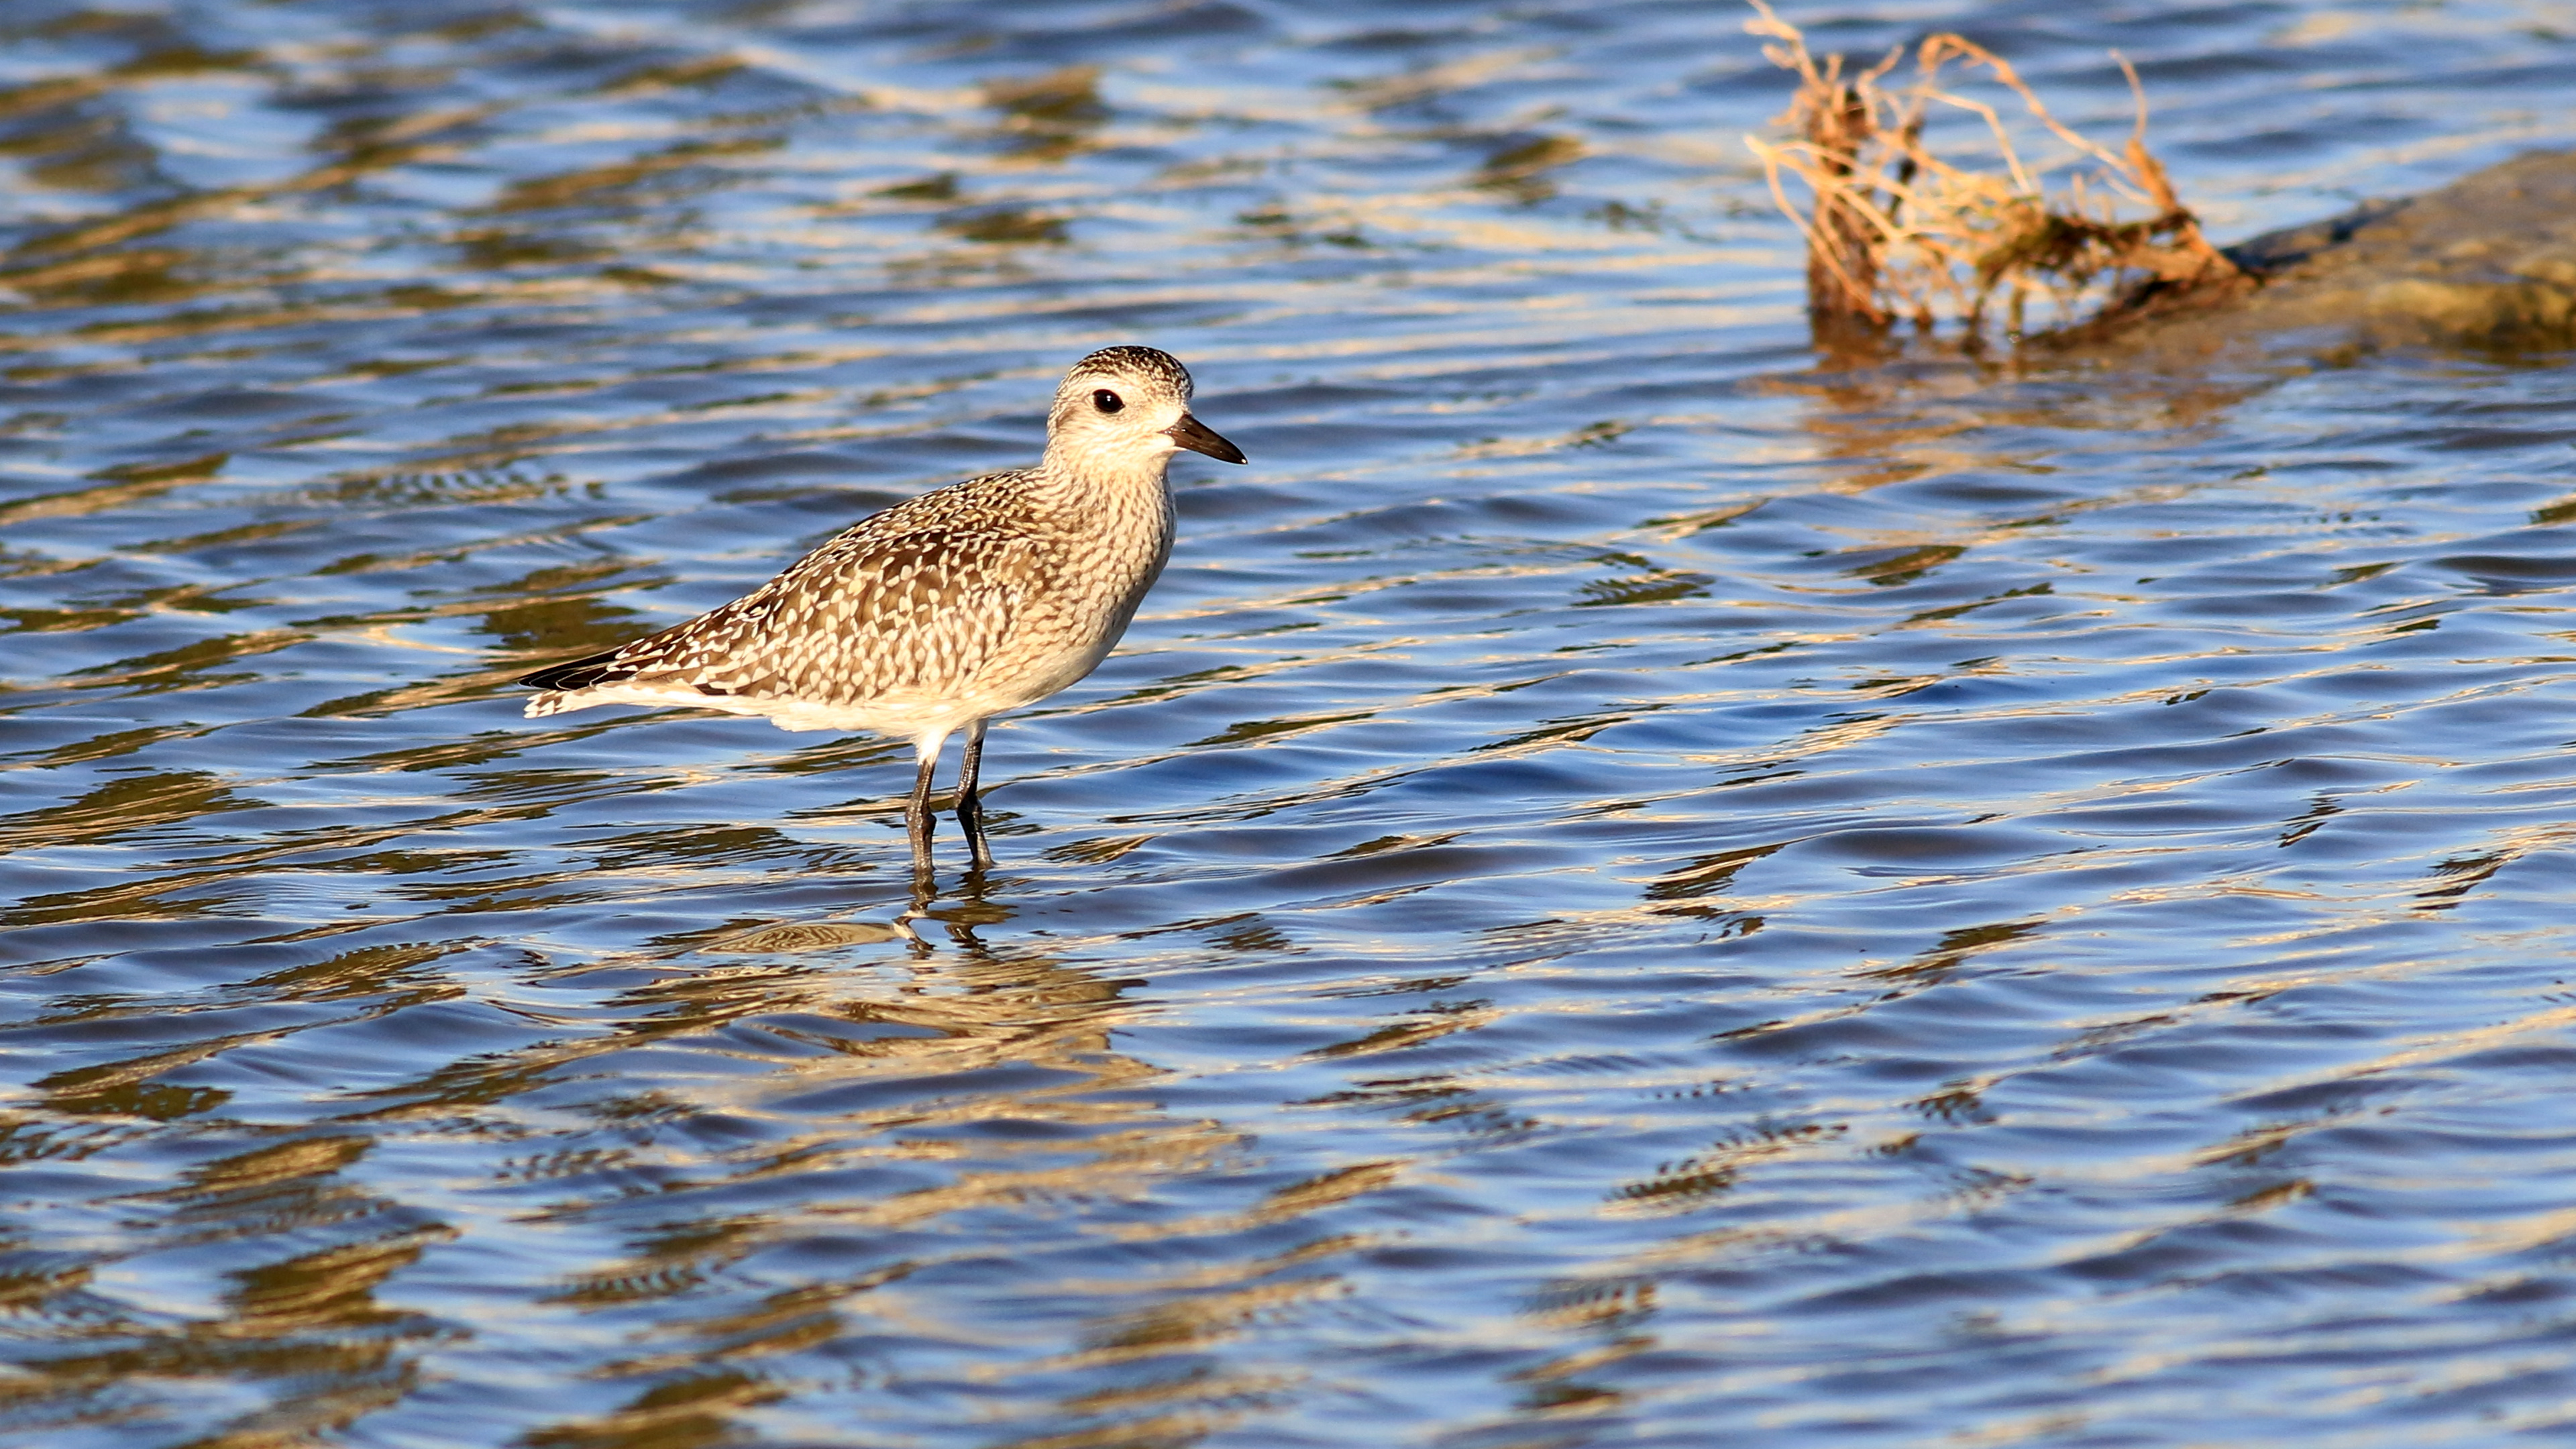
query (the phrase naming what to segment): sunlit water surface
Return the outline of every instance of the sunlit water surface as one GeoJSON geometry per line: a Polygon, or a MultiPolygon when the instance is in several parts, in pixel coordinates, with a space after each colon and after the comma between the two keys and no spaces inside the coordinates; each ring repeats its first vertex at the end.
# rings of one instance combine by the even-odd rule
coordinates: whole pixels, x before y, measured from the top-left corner
{"type": "MultiPolygon", "coordinates": [[[[1942,362],[1838,371],[1807,350],[1795,243],[1738,143],[1785,95],[1726,3],[872,3],[868,0],[10,0],[0,38],[0,531],[6,950],[4,1430],[46,1446],[796,1446],[2461,1445],[2576,1436],[2576,378],[2560,359],[2407,354],[2231,375],[1942,362]],[[1253,467],[1180,464],[1181,547],[1124,649],[1087,682],[996,730],[986,769],[1002,865],[902,938],[904,750],[723,718],[611,710],[525,722],[512,676],[718,604],[860,514],[936,482],[1031,458],[1052,379],[1085,349],[1127,340],[1175,351],[1253,467]]],[[[2431,185],[2576,129],[2576,5],[1961,5],[1795,6],[1822,45],[1868,51],[1952,23],[2005,50],[2067,114],[2116,138],[2129,101],[2110,48],[2139,63],[2172,169],[2226,238],[2431,185]]]]}

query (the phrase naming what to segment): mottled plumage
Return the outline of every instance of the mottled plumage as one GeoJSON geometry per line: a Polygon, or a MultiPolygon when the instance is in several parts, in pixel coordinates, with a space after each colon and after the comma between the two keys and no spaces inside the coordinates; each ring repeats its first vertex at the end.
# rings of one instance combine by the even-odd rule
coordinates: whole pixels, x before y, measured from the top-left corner
{"type": "Polygon", "coordinates": [[[1174,529],[1165,468],[1178,446],[1241,463],[1242,453],[1190,416],[1191,378],[1176,360],[1155,349],[1109,347],[1082,359],[1060,385],[1050,412],[1048,446],[1037,467],[971,478],[903,502],[853,525],[747,596],[617,649],[539,671],[520,681],[541,690],[525,708],[532,718],[603,704],[684,705],[765,716],[786,730],[868,730],[911,740],[921,756],[909,822],[917,872],[929,871],[928,789],[938,753],[949,733],[970,731],[957,809],[978,866],[989,865],[974,788],[985,719],[1047,697],[1087,675],[1117,642],[1169,555],[1174,529]]]}

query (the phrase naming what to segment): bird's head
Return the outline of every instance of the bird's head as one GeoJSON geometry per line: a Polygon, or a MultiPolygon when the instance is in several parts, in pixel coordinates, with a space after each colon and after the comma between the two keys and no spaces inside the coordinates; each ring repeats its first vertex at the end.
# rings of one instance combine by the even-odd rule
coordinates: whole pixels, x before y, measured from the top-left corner
{"type": "Polygon", "coordinates": [[[1159,466],[1176,449],[1185,448],[1235,464],[1247,461],[1241,451],[1191,415],[1192,381],[1186,369],[1170,355],[1149,347],[1129,345],[1106,348],[1086,356],[1071,369],[1057,391],[1049,416],[1049,456],[1094,472],[1125,472],[1142,465],[1159,466]]]}

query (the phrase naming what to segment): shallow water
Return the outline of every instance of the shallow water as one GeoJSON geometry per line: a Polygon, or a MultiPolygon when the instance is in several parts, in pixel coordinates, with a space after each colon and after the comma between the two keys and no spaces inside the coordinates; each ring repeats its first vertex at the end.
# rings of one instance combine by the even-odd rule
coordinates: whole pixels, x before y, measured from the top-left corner
{"type": "MultiPolygon", "coordinates": [[[[1729,5],[542,3],[13,3],[0,46],[0,487],[5,983],[6,1431],[44,1445],[972,1446],[2493,1444],[2576,1435],[2576,1006],[2567,882],[2576,863],[2576,377],[2562,359],[2400,355],[2226,377],[1920,363],[1836,372],[1806,349],[1794,242],[1736,141],[1783,100],[1729,5]],[[721,603],[855,516],[930,484],[1031,457],[1054,376],[1113,341],[1170,348],[1252,467],[1180,464],[1181,549],[1124,648],[1089,681],[995,730],[986,770],[1001,870],[945,889],[917,946],[902,939],[904,749],[723,718],[611,710],[526,722],[510,677],[721,603]]],[[[2174,173],[2226,238],[2434,184],[2576,128],[2576,6],[1792,6],[1821,44],[1871,51],[1938,23],[1998,44],[2070,115],[2117,135],[2137,59],[2174,173]]]]}

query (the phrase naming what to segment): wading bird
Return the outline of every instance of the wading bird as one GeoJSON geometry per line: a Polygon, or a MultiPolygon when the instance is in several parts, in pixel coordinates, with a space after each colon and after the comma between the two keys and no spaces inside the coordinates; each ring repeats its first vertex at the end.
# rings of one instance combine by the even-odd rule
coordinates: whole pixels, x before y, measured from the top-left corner
{"type": "Polygon", "coordinates": [[[1192,378],[1177,360],[1153,348],[1120,345],[1092,353],[1073,367],[1054,394],[1044,455],[1034,467],[973,477],[892,506],[841,532],[747,596],[613,650],[539,670],[518,681],[541,691],[525,707],[531,718],[608,704],[680,705],[767,717],[784,730],[869,731],[913,742],[918,774],[905,812],[916,881],[933,875],[931,791],[940,750],[952,732],[967,731],[955,809],[977,870],[991,867],[976,786],[987,719],[1051,696],[1089,674],[1121,637],[1170,554],[1174,529],[1166,467],[1180,447],[1238,464],[1245,455],[1191,415],[1192,378]]]}

